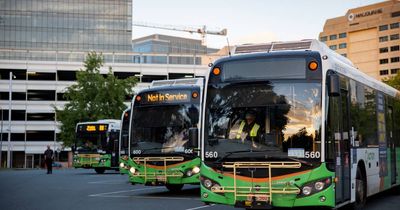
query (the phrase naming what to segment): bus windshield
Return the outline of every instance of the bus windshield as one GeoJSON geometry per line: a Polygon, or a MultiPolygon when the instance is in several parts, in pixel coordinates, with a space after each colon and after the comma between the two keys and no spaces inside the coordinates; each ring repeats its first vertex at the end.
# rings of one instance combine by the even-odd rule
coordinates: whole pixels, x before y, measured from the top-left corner
{"type": "Polygon", "coordinates": [[[77,139],[76,144],[78,153],[79,152],[96,152],[99,150],[103,150],[103,146],[105,146],[101,143],[106,141],[106,133],[80,133],[78,131],[77,135],[77,139]]]}
{"type": "Polygon", "coordinates": [[[267,81],[210,84],[208,88],[205,127],[205,145],[204,157],[206,161],[233,159],[245,160],[251,158],[263,160],[271,158],[285,158],[308,159],[306,161],[319,160],[320,156],[321,104],[321,84],[317,82],[310,82],[302,80],[271,80],[267,81]]]}
{"type": "Polygon", "coordinates": [[[188,131],[192,127],[197,127],[198,119],[191,119],[192,113],[199,113],[199,105],[189,104],[176,104],[174,105],[166,105],[150,106],[134,107],[132,114],[132,127],[131,131],[132,143],[131,148],[132,154],[138,155],[143,154],[167,154],[180,153],[190,146],[188,131]]]}

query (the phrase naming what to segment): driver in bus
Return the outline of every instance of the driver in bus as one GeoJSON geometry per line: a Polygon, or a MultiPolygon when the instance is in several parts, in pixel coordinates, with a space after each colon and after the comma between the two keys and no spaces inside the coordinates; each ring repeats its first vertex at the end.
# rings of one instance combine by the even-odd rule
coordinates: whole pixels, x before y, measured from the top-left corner
{"type": "Polygon", "coordinates": [[[254,146],[256,141],[258,141],[260,136],[260,125],[255,122],[256,118],[256,113],[251,110],[246,113],[245,118],[245,119],[241,121],[235,137],[235,139],[240,140],[243,142],[246,140],[251,140],[254,146]]]}

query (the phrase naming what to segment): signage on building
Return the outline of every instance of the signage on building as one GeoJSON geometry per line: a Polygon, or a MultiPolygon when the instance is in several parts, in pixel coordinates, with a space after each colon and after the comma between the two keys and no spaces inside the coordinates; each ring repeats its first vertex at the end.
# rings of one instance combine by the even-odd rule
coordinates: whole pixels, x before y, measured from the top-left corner
{"type": "Polygon", "coordinates": [[[353,21],[354,19],[359,18],[370,16],[383,13],[383,9],[381,8],[377,9],[361,12],[359,13],[351,13],[348,15],[348,19],[349,21],[353,21]]]}

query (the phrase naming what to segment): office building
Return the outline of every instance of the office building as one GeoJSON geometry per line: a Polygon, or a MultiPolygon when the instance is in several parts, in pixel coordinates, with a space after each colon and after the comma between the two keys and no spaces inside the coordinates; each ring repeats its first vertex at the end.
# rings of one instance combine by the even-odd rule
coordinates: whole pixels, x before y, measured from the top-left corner
{"type": "Polygon", "coordinates": [[[347,57],[363,72],[379,80],[393,76],[400,72],[400,0],[390,0],[383,2],[348,10],[344,16],[328,19],[325,24],[322,31],[319,35],[319,39],[327,44],[333,50],[347,57]]]}
{"type": "Polygon", "coordinates": [[[152,35],[143,37],[132,40],[133,48],[134,53],[158,53],[171,54],[168,57],[164,56],[153,56],[149,55],[145,56],[134,56],[134,63],[173,64],[189,64],[202,65],[202,56],[207,54],[214,53],[219,49],[207,48],[207,46],[203,45],[201,40],[185,38],[180,37],[157,34],[152,35]],[[183,54],[192,55],[190,56],[180,56],[183,54]]]}

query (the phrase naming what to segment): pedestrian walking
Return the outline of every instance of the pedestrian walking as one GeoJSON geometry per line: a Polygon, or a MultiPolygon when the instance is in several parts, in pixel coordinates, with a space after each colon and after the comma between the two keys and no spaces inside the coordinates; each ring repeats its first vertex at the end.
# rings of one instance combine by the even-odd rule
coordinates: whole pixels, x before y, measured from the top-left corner
{"type": "Polygon", "coordinates": [[[44,153],[45,161],[47,168],[47,174],[52,174],[52,164],[54,157],[53,149],[52,151],[50,148],[50,144],[49,146],[48,144],[47,149],[44,153]]]}

